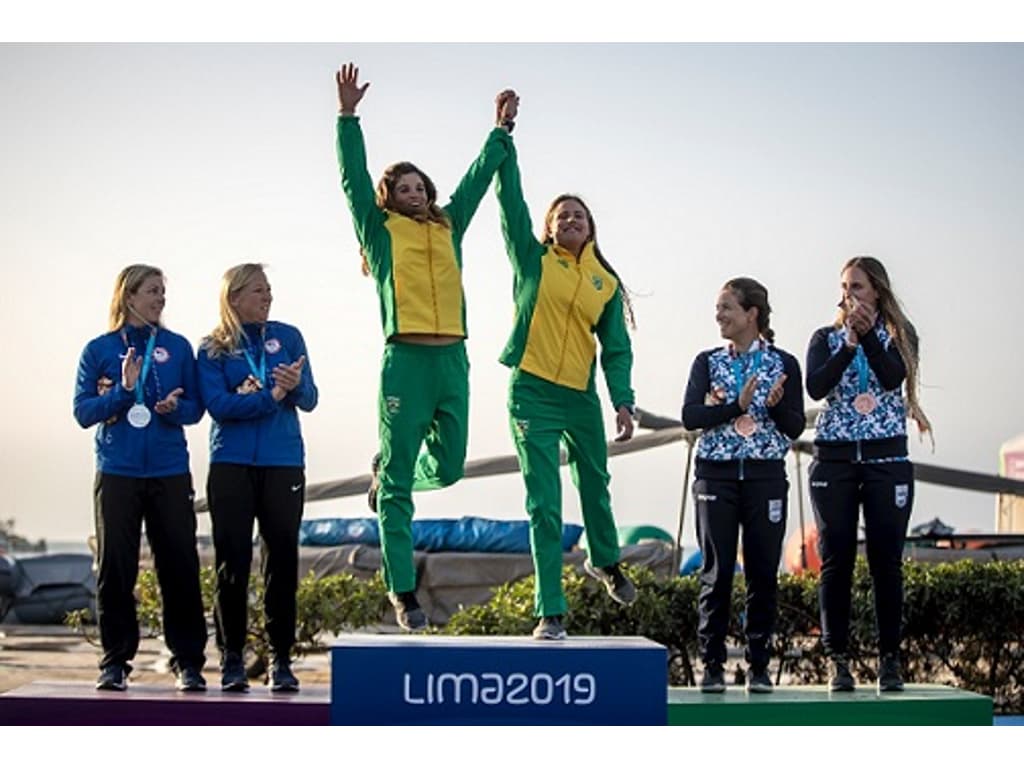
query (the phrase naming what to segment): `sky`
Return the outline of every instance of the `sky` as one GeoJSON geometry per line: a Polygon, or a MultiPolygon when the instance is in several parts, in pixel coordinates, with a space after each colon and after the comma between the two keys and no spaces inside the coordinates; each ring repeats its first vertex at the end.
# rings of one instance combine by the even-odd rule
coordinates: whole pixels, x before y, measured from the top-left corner
{"type": "MultiPolygon", "coordinates": [[[[678,419],[690,364],[697,352],[720,344],[713,309],[718,289],[728,278],[749,274],[768,286],[778,344],[803,360],[811,333],[833,319],[841,264],[858,253],[880,258],[922,338],[922,403],[935,427],[936,448],[911,436],[912,459],[960,469],[997,473],[1000,444],[1024,431],[1019,395],[1024,366],[1018,351],[1024,186],[1023,46],[1011,44],[340,44],[0,44],[0,324],[7,336],[8,373],[0,381],[5,416],[1,519],[14,518],[22,536],[82,542],[92,533],[93,434],[72,419],[76,363],[86,342],[104,332],[114,277],[129,262],[157,264],[167,275],[166,325],[196,343],[216,324],[220,277],[230,265],[265,262],[274,295],[271,317],[302,329],[321,400],[315,412],[302,415],[309,484],[364,474],[376,447],[377,380],[383,343],[375,287],[364,277],[335,159],[336,68],[352,60],[371,85],[360,107],[372,177],[393,161],[412,160],[432,177],[445,201],[492,127],[494,94],[511,86],[522,96],[515,137],[528,203],[536,221],[559,192],[580,193],[593,209],[602,249],[635,296],[634,381],[638,407],[678,419]]],[[[509,372],[496,361],[512,323],[511,270],[504,252],[494,194],[489,191],[463,243],[471,371],[470,460],[512,453],[505,406],[509,372]]],[[[683,491],[684,443],[611,459],[613,509],[619,525],[653,524],[675,533],[683,491]]],[[[520,477],[477,479],[416,497],[417,517],[525,518],[520,477]]],[[[994,530],[995,497],[919,484],[911,525],[938,517],[959,530],[994,530]]],[[[196,493],[205,496],[209,417],[187,431],[196,493]]],[[[364,496],[308,504],[305,517],[367,517],[364,496]]],[[[563,473],[564,520],[581,522],[575,491],[563,473]]],[[[683,543],[694,546],[692,503],[688,503],[683,543]]],[[[789,529],[799,525],[796,495],[792,496],[789,529]]],[[[607,430],[615,418],[605,401],[607,430]]]]}

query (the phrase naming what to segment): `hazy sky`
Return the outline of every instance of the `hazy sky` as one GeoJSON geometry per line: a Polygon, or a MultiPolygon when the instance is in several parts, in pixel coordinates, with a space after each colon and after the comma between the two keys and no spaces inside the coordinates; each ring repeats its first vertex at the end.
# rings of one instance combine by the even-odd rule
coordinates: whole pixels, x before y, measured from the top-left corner
{"type": "MultiPolygon", "coordinates": [[[[6,499],[0,518],[14,517],[24,536],[82,541],[92,532],[93,434],[73,421],[71,405],[76,364],[85,342],[104,331],[113,278],[129,262],[152,262],[169,277],[165,324],[196,342],[216,324],[219,280],[226,267],[245,261],[266,262],[275,298],[271,316],[303,330],[320,394],[320,407],[302,419],[310,484],[365,473],[376,446],[376,394],[382,339],[374,284],[360,274],[358,250],[335,164],[335,68],[354,60],[371,86],[360,108],[373,178],[391,161],[411,159],[433,177],[445,201],[491,128],[495,92],[514,86],[523,100],[515,134],[526,192],[535,221],[558,192],[579,192],[594,208],[601,247],[636,295],[635,382],[639,407],[678,418],[690,362],[699,351],[719,343],[712,310],[718,287],[731,276],[751,275],[768,286],[778,343],[802,360],[812,331],[833,319],[841,263],[863,252],[881,258],[922,337],[923,404],[935,426],[937,449],[912,441],[912,458],[951,467],[995,473],[1001,443],[1024,430],[1019,394],[1024,368],[1019,350],[1021,254],[1024,250],[1023,47],[1019,45],[481,45],[233,45],[0,45],[0,255],[3,272],[0,326],[6,332],[8,372],[0,384],[6,414],[2,476],[6,499]]],[[[493,192],[488,192],[464,243],[471,368],[470,459],[512,452],[505,407],[509,371],[496,361],[512,322],[511,272],[504,253],[493,192]]],[[[619,524],[652,524],[676,531],[686,447],[678,444],[611,460],[614,509],[619,524]]],[[[419,517],[524,517],[521,479],[511,474],[416,497],[419,517]]],[[[938,516],[959,529],[993,529],[994,497],[920,485],[911,524],[938,516]]],[[[208,419],[188,430],[196,494],[206,495],[208,419]]],[[[306,517],[368,515],[364,497],[308,504],[306,517]]],[[[565,474],[565,520],[580,522],[578,503],[565,474]]],[[[684,539],[694,539],[691,504],[684,539]]]]}

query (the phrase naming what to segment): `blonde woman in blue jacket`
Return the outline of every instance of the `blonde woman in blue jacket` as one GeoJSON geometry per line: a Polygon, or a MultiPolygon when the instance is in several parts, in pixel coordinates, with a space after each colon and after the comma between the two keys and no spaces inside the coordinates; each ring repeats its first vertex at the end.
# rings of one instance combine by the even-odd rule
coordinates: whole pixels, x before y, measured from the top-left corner
{"type": "Polygon", "coordinates": [[[273,295],[262,264],[244,263],[231,268],[223,276],[220,295],[220,323],[200,345],[198,364],[200,389],[212,420],[210,435],[210,467],[207,485],[217,568],[216,609],[217,642],[221,652],[222,690],[244,692],[249,686],[243,661],[248,624],[247,602],[254,522],[258,522],[262,552],[261,562],[265,588],[265,616],[272,654],[270,686],[273,691],[297,691],[300,683],[290,668],[290,651],[295,641],[298,568],[298,538],[305,494],[304,447],[298,412],[311,412],[319,398],[302,335],[295,326],[268,319],[273,295]]]}

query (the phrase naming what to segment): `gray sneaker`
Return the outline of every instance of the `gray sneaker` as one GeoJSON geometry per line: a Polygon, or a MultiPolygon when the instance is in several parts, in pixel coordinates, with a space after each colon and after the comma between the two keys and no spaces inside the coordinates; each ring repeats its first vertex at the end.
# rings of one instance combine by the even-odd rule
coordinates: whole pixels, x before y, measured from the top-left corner
{"type": "Polygon", "coordinates": [[[289,657],[284,655],[276,655],[273,659],[271,665],[269,682],[271,691],[276,692],[298,692],[300,683],[292,671],[289,657]]]}
{"type": "Polygon", "coordinates": [[[726,684],[723,665],[716,663],[710,663],[705,667],[701,681],[700,688],[702,693],[724,693],[726,690],[726,684]]]}
{"type": "Polygon", "coordinates": [[[829,681],[829,689],[833,692],[849,692],[855,690],[855,681],[849,667],[849,660],[847,656],[840,654],[836,654],[831,657],[831,665],[832,669],[829,681]]]}
{"type": "Polygon", "coordinates": [[[388,592],[388,598],[395,610],[396,620],[400,627],[411,632],[421,631],[427,628],[428,622],[426,615],[419,605],[414,592],[408,592],[398,593],[388,592]]]}
{"type": "Polygon", "coordinates": [[[754,693],[771,693],[773,690],[773,684],[766,666],[762,668],[751,668],[748,673],[746,684],[747,691],[754,693]]]}
{"type": "Polygon", "coordinates": [[[226,651],[223,656],[221,662],[222,677],[221,682],[221,690],[227,692],[246,692],[250,689],[244,662],[241,653],[226,651]]]}
{"type": "Polygon", "coordinates": [[[561,616],[543,616],[532,632],[534,639],[543,640],[565,640],[567,637],[567,633],[561,621],[561,616]]]}
{"type": "Polygon", "coordinates": [[[881,692],[900,692],[904,690],[904,683],[901,676],[900,667],[900,662],[898,654],[893,653],[883,655],[880,660],[878,683],[878,690],[881,692]]]}
{"type": "Polygon", "coordinates": [[[584,570],[592,577],[600,581],[605,587],[608,593],[613,600],[621,605],[628,606],[635,602],[637,595],[635,587],[631,580],[622,572],[618,563],[605,567],[595,567],[588,558],[584,564],[584,570]]]}
{"type": "Polygon", "coordinates": [[[125,691],[127,688],[128,669],[122,664],[114,663],[101,668],[97,681],[95,686],[97,690],[118,691],[125,691]]]}

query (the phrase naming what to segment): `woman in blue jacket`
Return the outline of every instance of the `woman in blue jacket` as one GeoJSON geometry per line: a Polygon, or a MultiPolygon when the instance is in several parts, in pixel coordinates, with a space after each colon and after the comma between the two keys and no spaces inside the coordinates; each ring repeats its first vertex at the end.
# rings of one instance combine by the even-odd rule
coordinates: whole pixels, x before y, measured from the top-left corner
{"type": "Polygon", "coordinates": [[[777,576],[787,518],[788,481],[784,462],[792,441],[803,432],[805,425],[800,369],[795,357],[774,345],[767,289],[754,279],[742,277],[727,281],[716,300],[716,320],[726,345],[701,352],[692,364],[681,417],[686,428],[704,430],[698,442],[694,488],[698,537],[703,558],[700,580],[698,640],[705,671],[701,683],[702,692],[725,692],[726,635],[731,611],[732,582],[741,528],[746,586],[746,654],[749,665],[748,690],[759,694],[773,691],[768,670],[771,638],[776,618],[777,576]]]}
{"type": "Polygon", "coordinates": [[[262,264],[240,264],[228,270],[222,278],[219,325],[201,343],[198,358],[200,390],[213,422],[210,433],[210,467],[207,484],[217,570],[216,609],[217,642],[221,653],[222,690],[243,692],[249,688],[243,658],[247,632],[247,602],[254,521],[259,523],[266,622],[272,653],[270,685],[274,691],[295,691],[300,686],[290,667],[290,651],[295,641],[299,527],[303,511],[305,483],[304,448],[297,410],[311,412],[319,400],[302,334],[294,326],[267,319],[273,298],[262,264]]]}
{"type": "Polygon", "coordinates": [[[202,673],[207,635],[200,588],[192,482],[184,426],[197,423],[203,414],[192,347],[186,339],[160,325],[165,302],[164,276],[157,267],[139,264],[125,267],[116,278],[110,310],[109,331],[87,343],[79,361],[74,398],[74,417],[83,428],[95,427],[96,475],[94,487],[94,505],[97,547],[97,613],[103,651],[97,689],[123,691],[140,641],[134,594],[138,571],[141,528],[145,526],[162,595],[164,632],[179,690],[202,691],[206,686],[202,673]]]}

